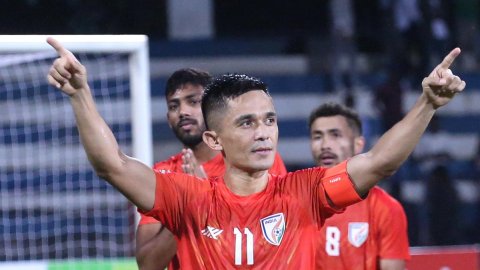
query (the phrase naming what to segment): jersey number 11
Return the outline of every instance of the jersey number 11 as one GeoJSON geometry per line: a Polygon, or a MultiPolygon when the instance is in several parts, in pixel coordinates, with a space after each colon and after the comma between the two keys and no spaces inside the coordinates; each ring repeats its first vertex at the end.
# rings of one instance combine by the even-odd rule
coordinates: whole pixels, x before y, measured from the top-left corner
{"type": "Polygon", "coordinates": [[[244,229],[243,234],[238,228],[234,228],[235,242],[235,265],[242,265],[242,239],[244,234],[246,238],[246,249],[247,265],[253,265],[254,263],[254,258],[253,235],[251,231],[247,228],[244,229]]]}

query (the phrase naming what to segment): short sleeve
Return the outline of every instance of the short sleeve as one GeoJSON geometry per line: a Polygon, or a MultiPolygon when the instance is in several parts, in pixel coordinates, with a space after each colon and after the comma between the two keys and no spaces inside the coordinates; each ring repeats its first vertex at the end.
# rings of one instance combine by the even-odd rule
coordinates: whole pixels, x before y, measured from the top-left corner
{"type": "Polygon", "coordinates": [[[208,190],[210,187],[209,181],[203,180],[187,174],[171,172],[164,170],[155,170],[156,178],[156,186],[154,207],[149,211],[140,211],[141,213],[154,218],[164,225],[173,233],[177,232],[182,223],[182,216],[187,205],[197,197],[201,195],[203,190],[208,190]]]}
{"type": "Polygon", "coordinates": [[[386,259],[404,259],[406,260],[410,259],[409,248],[407,225],[406,215],[400,203],[393,198],[389,196],[383,191],[378,192],[382,192],[374,206],[375,208],[375,222],[377,223],[379,236],[378,242],[379,244],[379,257],[386,259]]]}
{"type": "Polygon", "coordinates": [[[284,177],[280,176],[279,179],[283,179],[282,186],[286,192],[290,194],[307,210],[320,228],[326,219],[332,215],[343,212],[345,207],[362,200],[357,193],[346,171],[346,163],[342,163],[332,168],[317,167],[300,170],[295,172],[287,173],[284,177]]]}
{"type": "Polygon", "coordinates": [[[138,225],[153,224],[159,223],[161,222],[150,216],[143,214],[140,210],[138,211],[140,215],[140,220],[138,225]]]}
{"type": "Polygon", "coordinates": [[[322,179],[322,184],[325,191],[329,199],[334,203],[335,207],[342,208],[355,203],[361,201],[362,199],[357,192],[351,179],[346,170],[347,161],[344,161],[333,167],[326,169],[322,179]]]}

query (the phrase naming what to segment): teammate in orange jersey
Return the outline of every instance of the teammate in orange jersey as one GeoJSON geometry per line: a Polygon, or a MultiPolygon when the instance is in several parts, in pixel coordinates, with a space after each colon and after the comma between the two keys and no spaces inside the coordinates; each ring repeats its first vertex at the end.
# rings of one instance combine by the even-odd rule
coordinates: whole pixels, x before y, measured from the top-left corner
{"type": "MultiPolygon", "coordinates": [[[[346,208],[344,213],[334,215],[326,220],[319,236],[319,244],[317,252],[317,269],[358,270],[405,270],[405,260],[410,259],[406,216],[401,204],[379,187],[375,186],[370,191],[365,200],[346,208]]],[[[330,168],[362,152],[366,141],[362,135],[362,124],[357,112],[342,105],[334,103],[328,103],[320,106],[311,113],[309,123],[312,155],[317,165],[330,168]]]]}
{"type": "Polygon", "coordinates": [[[423,91],[411,111],[396,125],[379,139],[377,143],[370,151],[356,156],[331,168],[316,167],[279,176],[267,173],[275,159],[278,135],[277,118],[273,102],[264,84],[260,81],[244,75],[223,75],[206,89],[202,99],[202,109],[207,129],[203,134],[203,140],[210,148],[222,152],[226,169],[223,177],[214,177],[204,180],[188,174],[154,170],[137,160],[127,156],[120,150],[117,142],[111,131],[97,111],[86,77],[86,69],[76,58],[55,39],[49,38],[48,42],[59,54],[48,73],[48,81],[68,96],[76,118],[76,122],[84,148],[95,171],[147,214],[156,218],[175,235],[177,242],[178,268],[199,269],[314,269],[318,230],[327,217],[360,200],[380,180],[394,173],[413,150],[437,109],[446,104],[465,87],[465,82],[453,74],[449,68],[461,50],[455,48],[422,82],[423,91]]]}
{"type": "MultiPolygon", "coordinates": [[[[208,72],[192,68],[176,70],[169,78],[166,85],[165,94],[168,109],[167,118],[169,125],[178,139],[185,147],[182,151],[168,159],[157,163],[153,167],[157,170],[164,170],[174,172],[183,172],[203,178],[221,176],[225,173],[225,167],[223,158],[219,151],[210,148],[202,141],[202,133],[206,130],[201,109],[201,98],[207,84],[212,80],[208,72]]],[[[174,256],[176,252],[176,242],[172,233],[162,226],[160,222],[154,218],[140,214],[141,217],[136,237],[136,257],[140,269],[164,269],[171,260],[170,269],[179,264],[174,256]]],[[[269,171],[273,174],[284,175],[286,171],[285,165],[277,153],[273,167],[269,171]]]]}

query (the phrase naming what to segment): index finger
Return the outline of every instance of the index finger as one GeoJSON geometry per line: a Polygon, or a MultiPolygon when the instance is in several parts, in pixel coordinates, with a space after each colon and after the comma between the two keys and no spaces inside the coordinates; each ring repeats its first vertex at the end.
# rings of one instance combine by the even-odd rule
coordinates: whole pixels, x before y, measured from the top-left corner
{"type": "Polygon", "coordinates": [[[47,43],[55,49],[59,55],[60,56],[65,56],[69,54],[69,51],[64,47],[63,46],[59,41],[52,37],[48,37],[46,41],[47,41],[47,43]]]}
{"type": "Polygon", "coordinates": [[[456,47],[458,48],[453,49],[443,60],[440,64],[439,67],[446,69],[448,69],[452,64],[456,58],[461,52],[460,48],[456,47]]]}

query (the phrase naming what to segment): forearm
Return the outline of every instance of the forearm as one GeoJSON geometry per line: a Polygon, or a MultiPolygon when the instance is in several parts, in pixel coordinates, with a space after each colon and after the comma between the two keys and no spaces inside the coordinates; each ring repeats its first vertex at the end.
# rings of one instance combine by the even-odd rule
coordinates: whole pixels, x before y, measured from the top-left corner
{"type": "Polygon", "coordinates": [[[153,170],[144,164],[121,153],[117,142],[112,132],[98,112],[89,87],[87,81],[87,72],[84,66],[77,60],[73,54],[62,46],[56,39],[48,38],[47,41],[57,52],[59,56],[53,63],[47,76],[48,82],[69,96],[74,113],[81,140],[88,157],[97,174],[106,180],[121,192],[136,205],[143,210],[147,210],[151,209],[154,203],[156,183],[156,179],[153,170]]]}
{"type": "Polygon", "coordinates": [[[425,131],[435,112],[432,104],[428,103],[424,95],[421,95],[414,106],[404,118],[383,135],[369,152],[372,158],[372,163],[379,172],[385,176],[390,176],[395,172],[414,150],[422,135],[425,131]]]}
{"type": "Polygon", "coordinates": [[[428,102],[426,97],[422,94],[414,106],[405,117],[382,136],[372,148],[369,152],[353,157],[348,163],[348,171],[360,194],[364,194],[380,180],[392,175],[408,157],[412,152],[422,136],[435,112],[434,107],[428,102]]]}
{"type": "Polygon", "coordinates": [[[118,144],[112,132],[98,112],[90,91],[87,86],[87,88],[70,97],[71,104],[74,112],[79,133],[81,140],[89,160],[97,173],[101,176],[105,176],[119,167],[122,162],[118,144]]]}

